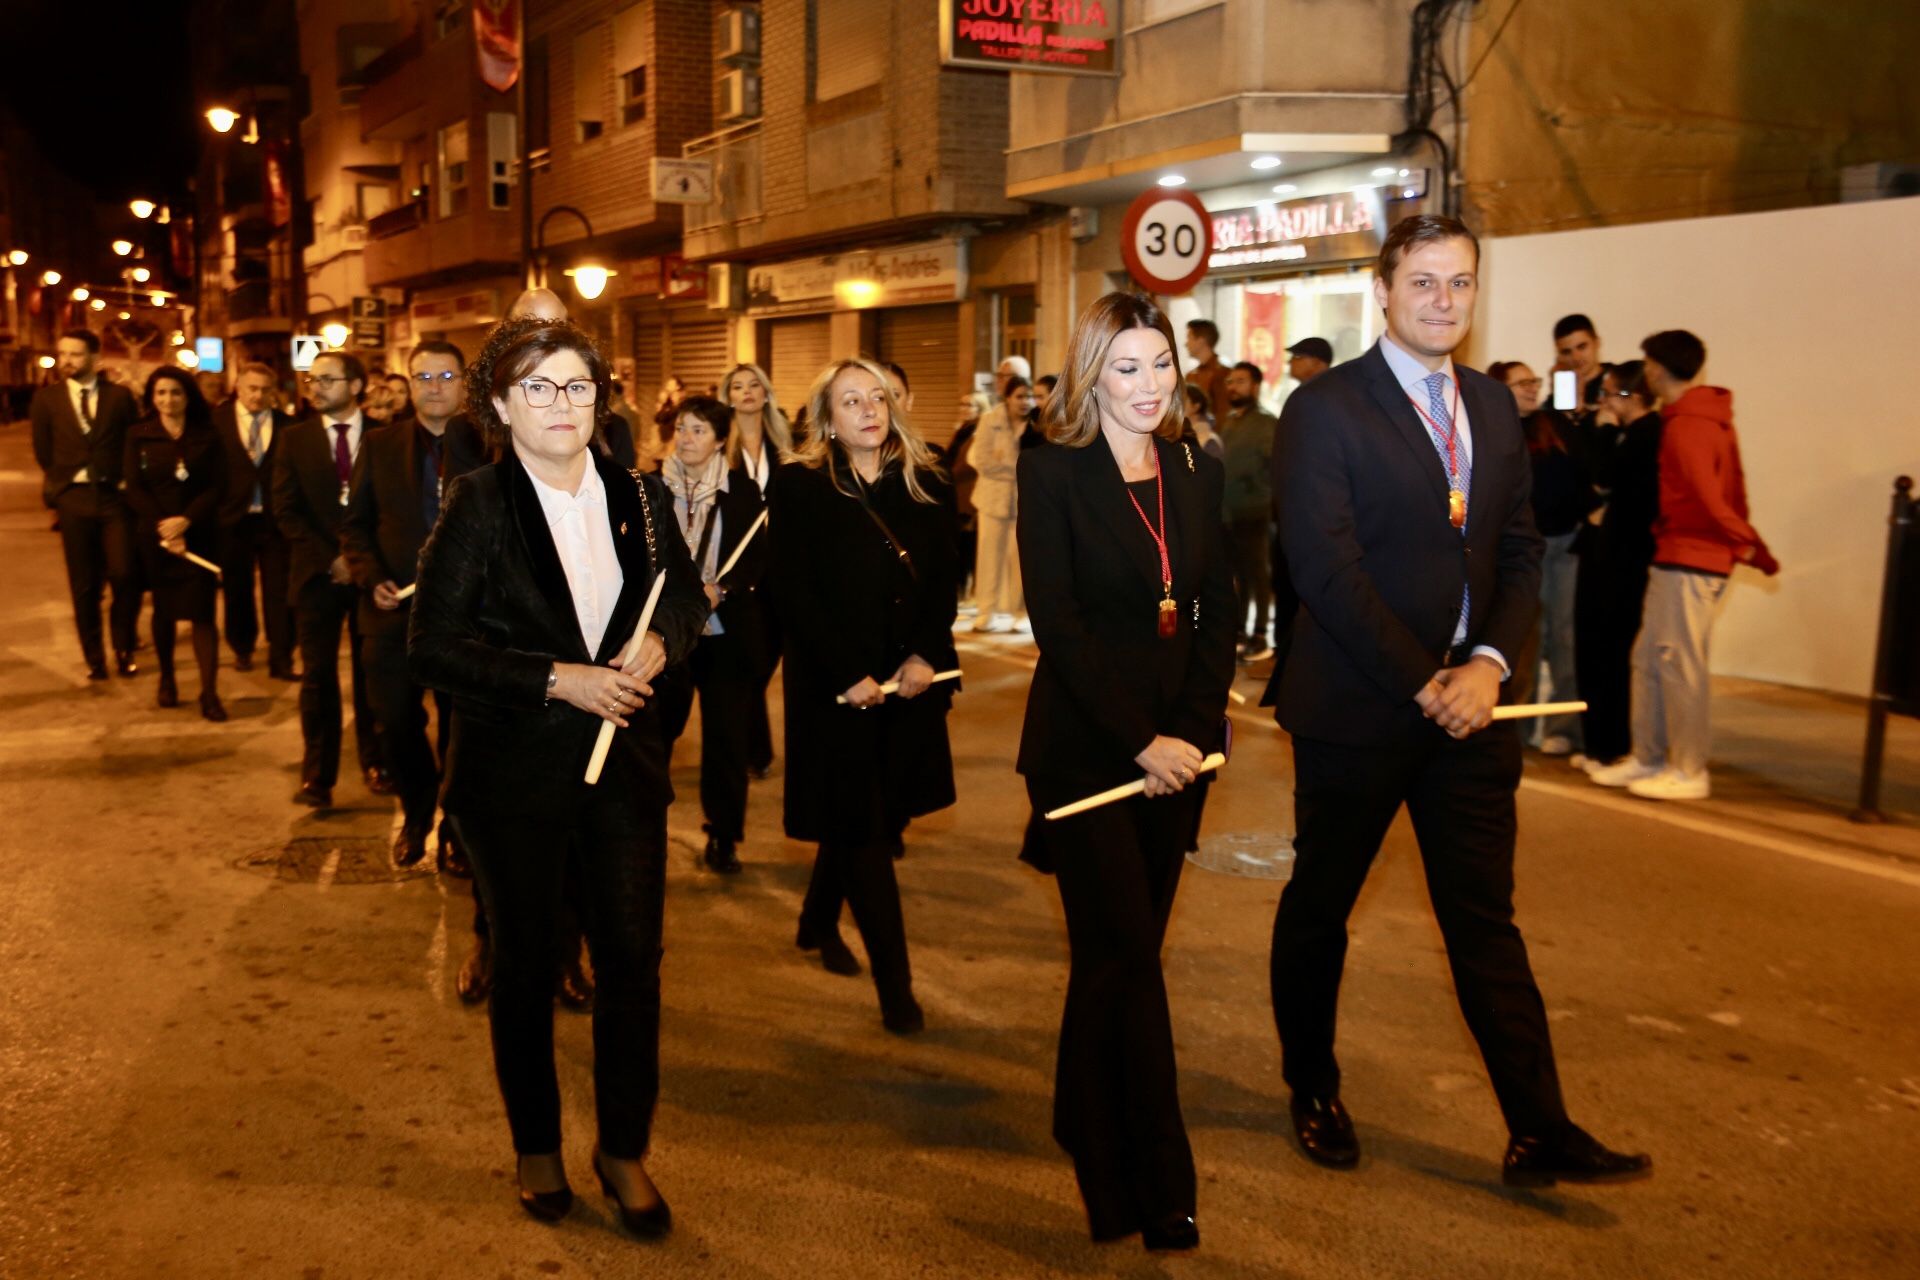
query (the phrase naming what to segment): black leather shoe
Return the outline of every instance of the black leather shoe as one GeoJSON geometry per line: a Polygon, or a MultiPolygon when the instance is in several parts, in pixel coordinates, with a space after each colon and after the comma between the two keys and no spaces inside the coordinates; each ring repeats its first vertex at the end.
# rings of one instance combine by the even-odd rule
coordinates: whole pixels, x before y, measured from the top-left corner
{"type": "Polygon", "coordinates": [[[172,675],[163,674],[159,679],[156,698],[156,705],[161,708],[171,709],[178,706],[179,700],[176,681],[172,675]]]}
{"type": "Polygon", "coordinates": [[[591,1010],[595,993],[594,984],[586,975],[577,956],[564,965],[556,983],[555,997],[562,1006],[574,1012],[586,1012],[591,1010]]]}
{"type": "Polygon", "coordinates": [[[923,1010],[909,992],[901,996],[881,999],[883,1025],[888,1032],[898,1035],[909,1035],[925,1030],[925,1020],[923,1010]]]}
{"type": "Polygon", "coordinates": [[[1144,1246],[1148,1251],[1159,1252],[1189,1251],[1198,1248],[1200,1241],[1197,1225],[1193,1217],[1185,1215],[1179,1215],[1143,1229],[1141,1233],[1144,1246]]]}
{"type": "Polygon", "coordinates": [[[203,693],[199,700],[200,711],[203,718],[211,722],[220,723],[228,720],[229,716],[217,695],[207,693],[203,693]]]}
{"type": "Polygon", "coordinates": [[[604,1193],[616,1206],[622,1225],[631,1233],[642,1238],[657,1239],[668,1235],[672,1226],[672,1212],[662,1195],[653,1206],[643,1209],[633,1209],[621,1200],[614,1186],[602,1169],[600,1153],[597,1147],[593,1150],[592,1165],[604,1193]]]}
{"type": "Polygon", "coordinates": [[[444,823],[441,828],[436,858],[437,870],[441,873],[461,879],[471,879],[473,872],[470,864],[444,823]]]}
{"type": "Polygon", "coordinates": [[[109,672],[104,662],[89,663],[88,672],[88,680],[93,681],[106,681],[109,677],[109,672]]]}
{"type": "Polygon", "coordinates": [[[1337,1169],[1351,1169],[1357,1165],[1360,1153],[1356,1135],[1349,1115],[1337,1096],[1317,1097],[1296,1093],[1292,1097],[1290,1108],[1297,1138],[1306,1155],[1320,1165],[1337,1169]]]}
{"type": "Polygon", "coordinates": [[[138,674],[138,668],[132,651],[115,651],[116,667],[119,675],[123,677],[132,677],[138,674]]]}
{"type": "Polygon", "coordinates": [[[559,1190],[539,1192],[529,1190],[523,1186],[518,1186],[518,1196],[521,1206],[529,1215],[542,1222],[555,1223],[567,1216],[573,1205],[574,1197],[570,1186],[563,1185],[559,1190]]]}
{"type": "Polygon", "coordinates": [[[251,672],[254,668],[254,662],[251,653],[235,653],[233,660],[233,669],[238,672],[251,672]]]}
{"type": "Polygon", "coordinates": [[[1557,1182],[1600,1184],[1634,1181],[1652,1176],[1652,1159],[1645,1153],[1628,1154],[1610,1150],[1570,1121],[1556,1139],[1516,1137],[1510,1141],[1503,1161],[1502,1182],[1509,1187],[1534,1188],[1551,1187],[1557,1182]]]}
{"type": "Polygon", "coordinates": [[[281,664],[270,664],[269,674],[272,679],[285,682],[296,682],[300,679],[290,662],[281,664]]]}
{"type": "Polygon", "coordinates": [[[456,981],[456,991],[463,1004],[473,1005],[483,1002],[490,996],[492,982],[492,958],[490,940],[484,936],[476,936],[474,949],[462,965],[456,981]]]}
{"type": "Polygon", "coordinates": [[[366,787],[373,795],[390,796],[397,793],[397,786],[391,774],[384,768],[377,766],[363,770],[366,787]]]}
{"type": "Polygon", "coordinates": [[[331,789],[309,782],[302,784],[293,798],[295,803],[318,809],[332,808],[331,789]]]}
{"type": "Polygon", "coordinates": [[[739,874],[743,869],[731,840],[709,834],[704,855],[704,863],[708,869],[718,874],[729,875],[739,874]]]}
{"type": "Polygon", "coordinates": [[[748,775],[753,781],[765,781],[769,775],[769,765],[749,766],[748,775]]]}
{"type": "Polygon", "coordinates": [[[402,830],[393,838],[392,855],[394,866],[401,868],[412,868],[425,858],[427,830],[403,826],[402,830]]]}
{"type": "Polygon", "coordinates": [[[796,945],[804,951],[820,951],[822,966],[829,972],[842,976],[858,976],[862,971],[861,965],[836,931],[824,936],[818,935],[803,921],[796,935],[796,945]]]}

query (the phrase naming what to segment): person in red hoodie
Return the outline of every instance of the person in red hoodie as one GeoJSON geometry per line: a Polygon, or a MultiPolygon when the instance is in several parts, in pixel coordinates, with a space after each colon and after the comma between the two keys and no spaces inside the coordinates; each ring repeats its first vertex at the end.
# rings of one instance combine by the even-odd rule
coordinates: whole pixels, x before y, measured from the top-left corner
{"type": "Polygon", "coordinates": [[[1680,329],[1655,333],[1643,342],[1645,382],[1662,403],[1663,430],[1659,460],[1660,514],[1654,527],[1656,545],[1640,630],[1632,656],[1632,755],[1590,775],[1598,785],[1627,788],[1632,794],[1651,799],[1704,799],[1709,796],[1710,700],[1708,645],[1716,605],[1736,564],[1749,564],[1771,577],[1780,567],[1751,523],[1729,390],[1704,383],[1705,348],[1698,336],[1680,329]]]}

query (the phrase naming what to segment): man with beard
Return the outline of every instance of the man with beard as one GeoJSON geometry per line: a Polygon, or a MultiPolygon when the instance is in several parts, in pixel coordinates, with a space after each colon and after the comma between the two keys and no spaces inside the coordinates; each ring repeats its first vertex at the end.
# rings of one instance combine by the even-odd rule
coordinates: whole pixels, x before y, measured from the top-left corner
{"type": "Polygon", "coordinates": [[[1223,443],[1226,469],[1224,516],[1227,526],[1229,554],[1237,587],[1235,627],[1242,631],[1242,659],[1249,662],[1263,660],[1274,653],[1267,637],[1272,594],[1268,556],[1272,530],[1272,455],[1277,421],[1260,406],[1258,398],[1263,375],[1258,365],[1242,361],[1227,371],[1225,382],[1228,408],[1217,429],[1223,443]],[[1254,618],[1248,625],[1249,606],[1254,618]]]}

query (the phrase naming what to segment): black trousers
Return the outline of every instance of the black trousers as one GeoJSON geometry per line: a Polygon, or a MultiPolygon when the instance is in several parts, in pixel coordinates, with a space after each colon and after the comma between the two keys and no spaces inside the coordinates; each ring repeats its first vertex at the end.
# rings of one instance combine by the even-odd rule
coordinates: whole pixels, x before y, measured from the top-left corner
{"type": "MultiPolygon", "coordinates": [[[[365,634],[361,644],[368,704],[378,732],[381,761],[393,771],[402,804],[405,826],[410,830],[425,832],[431,827],[438,799],[440,772],[427,732],[426,690],[408,677],[406,648],[408,603],[403,603],[394,617],[383,619],[380,627],[365,634]]],[[[436,693],[443,735],[450,708],[436,693]]]]}
{"type": "Polygon", "coordinates": [[[100,603],[106,587],[112,588],[109,624],[114,651],[131,653],[136,647],[136,626],[141,604],[140,574],[133,552],[131,515],[116,491],[93,483],[70,486],[54,500],[77,631],[85,660],[91,665],[105,665],[100,603]]]}
{"type": "Polygon", "coordinates": [[[664,807],[612,787],[582,788],[563,822],[520,817],[510,807],[494,813],[453,815],[454,833],[471,861],[487,915],[494,952],[489,1015],[495,1065],[516,1153],[545,1155],[561,1148],[560,1098],[553,1049],[554,955],[568,861],[579,878],[579,902],[596,984],[592,1028],[599,1148],[612,1159],[634,1159],[647,1154],[659,1084],[658,1050],[666,832],[664,807]]]}
{"type": "Polygon", "coordinates": [[[1276,915],[1271,958],[1272,995],[1286,1082],[1295,1092],[1326,1096],[1339,1092],[1340,1075],[1334,1051],[1337,998],[1347,945],[1346,923],[1386,831],[1404,802],[1412,820],[1462,1012],[1480,1049],[1509,1130],[1516,1136],[1557,1136],[1566,1119],[1545,1011],[1513,913],[1516,790],[1521,770],[1521,740],[1513,725],[1497,725],[1458,743],[1432,727],[1408,743],[1358,748],[1295,737],[1296,862],[1276,915]]]}
{"type": "Polygon", "coordinates": [[[1054,824],[1047,837],[1067,923],[1071,960],[1055,1077],[1053,1133],[1057,1142],[1071,1155],[1094,1239],[1112,1239],[1195,1209],[1195,1169],[1179,1103],[1173,1034],[1161,964],[1161,947],[1196,819],[1197,794],[1116,803],[1054,824]]]}
{"type": "Polygon", "coordinates": [[[888,841],[847,844],[831,841],[820,844],[801,911],[801,925],[817,935],[837,932],[842,901],[851,907],[867,955],[875,986],[883,1002],[911,995],[911,975],[903,913],[893,861],[899,840],[888,841]]]}
{"type": "Polygon", "coordinates": [[[1629,754],[1632,747],[1631,722],[1632,652],[1640,627],[1650,565],[1643,561],[1622,562],[1601,552],[1581,554],[1575,589],[1575,658],[1577,686],[1589,709],[1581,716],[1585,755],[1605,763],[1629,754]]]}
{"type": "Polygon", "coordinates": [[[253,654],[264,621],[270,668],[278,670],[291,668],[295,633],[293,609],[285,604],[288,597],[289,547],[269,516],[262,513],[249,513],[222,530],[222,555],[225,637],[230,650],[239,657],[253,654]],[[257,572],[261,607],[256,611],[254,587],[257,572]]]}
{"type": "Polygon", "coordinates": [[[686,727],[697,690],[701,717],[700,795],[707,833],[734,842],[743,841],[747,802],[749,749],[753,708],[757,704],[764,719],[765,701],[760,674],[742,637],[723,634],[700,637],[684,671],[675,675],[661,697],[661,718],[669,745],[676,743],[686,727]]]}
{"type": "Polygon", "coordinates": [[[302,586],[296,610],[297,630],[303,669],[299,702],[304,743],[302,780],[330,790],[338,780],[343,728],[339,665],[340,638],[343,626],[348,634],[357,755],[361,768],[384,767],[374,714],[371,710],[363,661],[363,643],[356,618],[358,589],[317,576],[302,586]]]}
{"type": "Polygon", "coordinates": [[[1251,637],[1263,640],[1267,633],[1272,596],[1271,570],[1269,563],[1269,544],[1272,538],[1271,522],[1263,518],[1231,521],[1227,527],[1229,552],[1236,584],[1236,627],[1251,637]],[[1249,604],[1253,609],[1254,616],[1250,627],[1247,618],[1249,604]]]}

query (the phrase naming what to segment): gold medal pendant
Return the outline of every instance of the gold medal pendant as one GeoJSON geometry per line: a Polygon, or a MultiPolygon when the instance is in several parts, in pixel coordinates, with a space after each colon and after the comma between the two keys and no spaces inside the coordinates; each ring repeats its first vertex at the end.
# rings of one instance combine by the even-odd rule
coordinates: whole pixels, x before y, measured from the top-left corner
{"type": "Polygon", "coordinates": [[[1466,494],[1458,489],[1450,489],[1448,496],[1448,507],[1450,523],[1456,529],[1464,528],[1466,522],[1467,508],[1466,494]]]}
{"type": "Polygon", "coordinates": [[[1159,638],[1171,638],[1176,634],[1178,621],[1178,604],[1170,595],[1170,584],[1166,584],[1168,595],[1158,604],[1157,630],[1159,638]]]}

